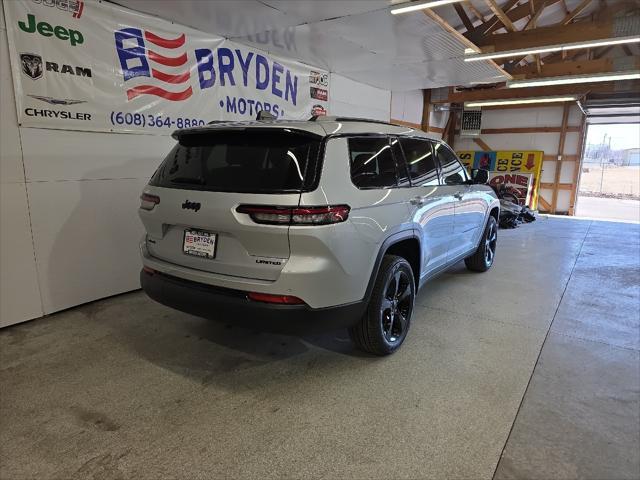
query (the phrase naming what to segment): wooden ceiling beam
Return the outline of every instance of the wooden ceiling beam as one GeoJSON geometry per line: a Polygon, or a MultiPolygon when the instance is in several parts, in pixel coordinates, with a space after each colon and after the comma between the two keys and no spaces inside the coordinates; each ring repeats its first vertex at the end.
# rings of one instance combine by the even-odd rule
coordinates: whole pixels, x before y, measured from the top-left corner
{"type": "Polygon", "coordinates": [[[517,30],[511,19],[507,16],[500,6],[497,4],[496,0],[485,0],[485,2],[489,7],[496,17],[497,17],[507,30],[513,32],[517,30]]]}
{"type": "Polygon", "coordinates": [[[540,47],[551,45],[585,41],[606,39],[614,36],[613,21],[603,22],[585,22],[545,27],[540,27],[533,29],[489,35],[474,43],[485,52],[495,52],[540,47]]]}
{"type": "MultiPolygon", "coordinates": [[[[625,57],[620,58],[598,58],[591,60],[569,61],[564,61],[556,63],[545,63],[541,65],[539,74],[536,65],[531,64],[516,68],[511,72],[515,79],[545,77],[566,76],[588,74],[608,73],[617,71],[621,61],[628,64],[629,60],[625,57]]],[[[640,57],[634,59],[633,64],[628,66],[629,69],[640,69],[640,57]]]]}
{"type": "MultiPolygon", "coordinates": [[[[470,101],[528,98],[558,95],[572,95],[583,96],[589,93],[621,93],[619,82],[602,82],[600,83],[563,85],[521,88],[513,89],[504,88],[496,89],[486,89],[468,90],[450,93],[447,98],[439,101],[432,101],[432,103],[462,103],[470,101]]],[[[635,80],[624,83],[629,92],[637,92],[640,88],[640,81],[635,80]]]]}

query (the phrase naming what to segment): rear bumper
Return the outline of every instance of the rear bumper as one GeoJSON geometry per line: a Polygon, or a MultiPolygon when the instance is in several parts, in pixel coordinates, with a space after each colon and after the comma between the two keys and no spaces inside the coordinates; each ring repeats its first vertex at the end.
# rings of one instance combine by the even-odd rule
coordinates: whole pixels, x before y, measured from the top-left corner
{"type": "Polygon", "coordinates": [[[314,309],[306,305],[280,305],[257,302],[248,299],[244,291],[221,288],[187,280],[157,272],[152,274],[142,269],[140,276],[142,288],[149,297],[162,304],[187,313],[225,323],[277,333],[302,334],[340,329],[353,325],[363,315],[366,308],[366,302],[358,302],[334,307],[314,309]]]}

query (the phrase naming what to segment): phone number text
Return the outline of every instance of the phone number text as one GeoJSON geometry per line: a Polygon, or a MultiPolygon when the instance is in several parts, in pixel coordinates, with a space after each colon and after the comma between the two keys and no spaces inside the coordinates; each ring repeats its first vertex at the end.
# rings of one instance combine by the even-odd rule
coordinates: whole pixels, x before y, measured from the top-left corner
{"type": "Polygon", "coordinates": [[[178,128],[178,129],[202,126],[206,124],[204,120],[193,118],[173,117],[157,115],[126,112],[118,112],[112,111],[110,117],[112,125],[116,126],[120,126],[124,125],[129,126],[157,128],[178,128]]]}

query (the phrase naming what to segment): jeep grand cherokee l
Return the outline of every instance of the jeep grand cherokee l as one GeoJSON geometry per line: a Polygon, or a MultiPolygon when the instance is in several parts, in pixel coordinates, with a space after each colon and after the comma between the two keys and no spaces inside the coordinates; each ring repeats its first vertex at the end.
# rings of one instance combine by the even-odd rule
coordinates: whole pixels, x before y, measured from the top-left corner
{"type": "Polygon", "coordinates": [[[200,316],[269,330],[302,331],[347,327],[357,347],[379,356],[394,352],[403,342],[409,329],[417,290],[431,277],[464,259],[469,270],[486,271],[493,264],[496,248],[499,201],[486,183],[487,171],[474,171],[471,178],[452,150],[440,140],[431,139],[421,131],[380,122],[347,118],[319,117],[311,121],[268,121],[221,123],[174,132],[177,142],[143,191],[139,213],[146,231],[140,245],[143,264],[140,281],[145,292],[160,303],[200,316]]]}

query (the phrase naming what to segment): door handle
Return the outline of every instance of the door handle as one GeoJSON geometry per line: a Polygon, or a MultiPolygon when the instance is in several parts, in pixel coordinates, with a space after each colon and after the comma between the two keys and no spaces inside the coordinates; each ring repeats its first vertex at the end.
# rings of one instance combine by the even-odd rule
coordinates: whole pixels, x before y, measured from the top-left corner
{"type": "Polygon", "coordinates": [[[463,197],[463,192],[458,192],[453,195],[453,196],[458,199],[461,200],[463,197]]]}
{"type": "Polygon", "coordinates": [[[413,205],[421,206],[424,205],[425,202],[423,198],[419,196],[411,199],[410,202],[413,205]]]}

